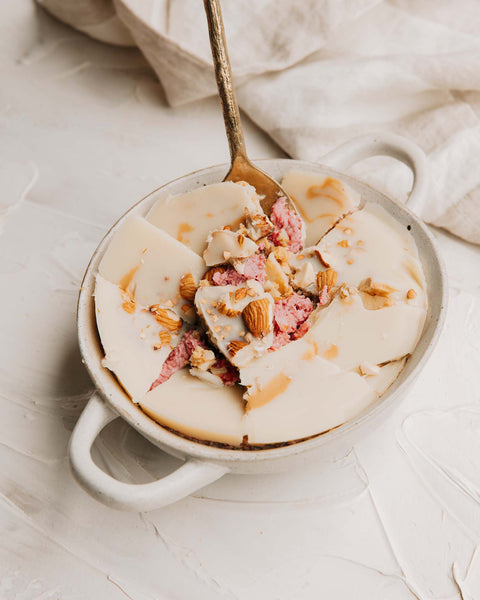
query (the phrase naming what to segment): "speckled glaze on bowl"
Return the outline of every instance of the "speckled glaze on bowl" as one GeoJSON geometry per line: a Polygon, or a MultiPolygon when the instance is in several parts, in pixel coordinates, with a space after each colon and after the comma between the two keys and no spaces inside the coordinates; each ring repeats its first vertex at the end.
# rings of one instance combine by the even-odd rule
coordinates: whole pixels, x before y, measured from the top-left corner
{"type": "Polygon", "coordinates": [[[428,190],[428,174],[425,156],[417,146],[399,136],[383,135],[357,138],[345,144],[322,159],[320,164],[288,159],[267,159],[254,162],[278,181],[290,169],[304,169],[339,178],[361,194],[366,201],[377,202],[411,233],[417,245],[427,282],[428,312],[422,337],[398,378],[382,396],[354,419],[334,429],[313,438],[283,447],[249,450],[223,448],[187,439],[159,425],[131,401],[112,373],[100,364],[104,355],[96,325],[93,295],[97,268],[111,237],[127,216],[144,215],[163,194],[180,194],[200,186],[222,181],[229,165],[213,166],[185,176],[164,185],[133,206],[110,230],[99,245],[86,270],[79,297],[77,318],[79,342],[83,360],[97,388],[81,416],[71,437],[69,453],[72,472],[80,484],[96,499],[114,508],[141,511],[152,510],[173,502],[216,480],[226,473],[261,473],[287,471],[307,462],[328,458],[347,451],[356,441],[382,422],[398,404],[423,367],[431,353],[439,336],[444,319],[446,303],[446,279],[444,267],[429,230],[411,210],[420,207],[428,190]],[[185,460],[184,464],[172,474],[152,483],[135,485],[117,481],[96,466],[91,457],[91,447],[100,431],[119,415],[154,444],[168,453],[185,460]],[[389,155],[407,164],[413,172],[414,182],[407,207],[342,172],[356,162],[374,155],[389,155]]]}

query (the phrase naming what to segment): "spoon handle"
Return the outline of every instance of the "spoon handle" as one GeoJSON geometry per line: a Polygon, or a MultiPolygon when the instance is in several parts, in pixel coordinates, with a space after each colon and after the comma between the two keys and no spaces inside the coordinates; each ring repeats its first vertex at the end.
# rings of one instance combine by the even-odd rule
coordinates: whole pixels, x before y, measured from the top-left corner
{"type": "Polygon", "coordinates": [[[247,158],[239,110],[233,86],[231,67],[227,51],[223,21],[219,0],[203,0],[207,17],[210,41],[217,84],[222,106],[232,165],[237,158],[247,158]]]}

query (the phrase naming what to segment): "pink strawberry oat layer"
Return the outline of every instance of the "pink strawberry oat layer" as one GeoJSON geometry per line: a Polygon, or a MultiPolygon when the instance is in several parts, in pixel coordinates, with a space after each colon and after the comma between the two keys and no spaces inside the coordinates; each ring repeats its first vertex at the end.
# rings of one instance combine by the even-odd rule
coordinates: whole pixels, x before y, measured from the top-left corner
{"type": "Polygon", "coordinates": [[[276,245],[282,245],[285,235],[287,239],[287,246],[289,250],[295,253],[299,252],[304,247],[305,230],[305,226],[300,216],[287,205],[287,200],[284,196],[280,196],[273,206],[270,218],[276,229],[270,235],[270,240],[276,245]]]}

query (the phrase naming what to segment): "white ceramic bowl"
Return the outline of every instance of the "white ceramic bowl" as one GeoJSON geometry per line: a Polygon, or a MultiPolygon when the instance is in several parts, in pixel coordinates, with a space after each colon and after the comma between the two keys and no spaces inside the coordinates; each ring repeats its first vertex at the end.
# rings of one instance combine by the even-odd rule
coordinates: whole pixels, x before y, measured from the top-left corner
{"type": "Polygon", "coordinates": [[[354,419],[335,429],[311,439],[288,446],[253,451],[221,448],[186,439],[166,429],[151,419],[130,400],[112,373],[100,364],[104,355],[96,325],[93,296],[96,272],[104,251],[117,228],[128,215],[144,215],[161,195],[183,193],[201,185],[222,181],[228,165],[214,166],[188,175],[164,185],[131,208],[110,230],[99,245],[90,262],[82,284],[78,305],[78,335],[83,360],[97,388],[79,419],[71,437],[69,453],[73,474],[81,485],[98,500],[115,508],[145,511],[161,507],[182,498],[219,478],[226,473],[263,473],[289,470],[307,462],[337,455],[348,450],[359,437],[366,434],[382,421],[399,402],[424,365],[434,346],[443,324],[446,301],[445,271],[429,231],[411,210],[342,172],[354,163],[373,155],[389,155],[407,164],[413,172],[414,180],[408,203],[410,208],[419,207],[427,192],[428,182],[425,156],[417,146],[399,136],[383,135],[356,138],[324,157],[320,164],[286,159],[269,159],[255,162],[278,181],[292,168],[310,170],[342,179],[369,201],[377,202],[410,231],[417,245],[427,282],[429,307],[423,335],[399,377],[378,401],[354,419]],[[184,464],[173,473],[155,482],[137,485],[124,483],[110,477],[92,461],[91,447],[100,431],[119,415],[154,444],[168,453],[185,460],[184,464]]]}

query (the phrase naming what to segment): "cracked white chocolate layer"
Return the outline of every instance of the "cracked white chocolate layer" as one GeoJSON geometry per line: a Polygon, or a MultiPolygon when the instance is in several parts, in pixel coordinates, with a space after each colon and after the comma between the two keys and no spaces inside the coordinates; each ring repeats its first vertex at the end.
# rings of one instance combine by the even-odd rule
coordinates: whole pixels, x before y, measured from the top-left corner
{"type": "MultiPolygon", "coordinates": [[[[273,226],[259,209],[259,199],[252,186],[224,183],[207,186],[177,197],[160,200],[146,218],[128,218],[114,236],[100,264],[96,295],[98,327],[106,353],[105,365],[113,371],[132,398],[156,421],[193,438],[236,445],[243,444],[274,444],[297,440],[326,431],[356,416],[385,392],[402,370],[422,331],[426,315],[426,286],[415,243],[409,232],[382,208],[370,203],[360,208],[360,196],[336,180],[315,174],[294,172],[284,178],[305,219],[308,247],[295,254],[258,237],[261,226],[267,235],[273,226]],[[275,303],[289,297],[293,288],[308,295],[316,306],[300,339],[288,338],[272,349],[278,331],[274,325],[275,303]],[[212,348],[198,348],[191,362],[149,391],[170,352],[170,343],[153,350],[161,332],[171,334],[172,347],[181,339],[180,334],[192,327],[203,331],[212,348]],[[241,279],[253,254],[266,254],[265,282],[241,279]],[[222,359],[239,369],[240,384],[224,386],[215,361],[222,359]],[[215,285],[212,278],[199,282],[211,266],[223,281],[235,281],[235,285],[215,285]],[[248,227],[253,214],[258,226],[248,227]],[[153,327],[145,334],[145,323],[153,327]]],[[[265,259],[250,265],[257,278],[265,259]]]]}
{"type": "Polygon", "coordinates": [[[367,203],[363,209],[345,217],[332,230],[326,234],[317,246],[323,260],[338,272],[338,282],[346,282],[352,286],[358,286],[364,279],[369,278],[395,288],[391,298],[400,301],[406,300],[408,291],[413,289],[416,297],[408,301],[411,304],[426,307],[425,281],[416,246],[410,233],[381,207],[372,203],[367,203]]]}
{"type": "Polygon", "coordinates": [[[199,188],[184,194],[162,198],[153,206],[147,216],[147,220],[157,227],[162,229],[174,238],[201,256],[206,247],[208,235],[211,231],[222,228],[227,225],[236,229],[248,210],[254,213],[259,211],[258,197],[253,187],[248,185],[241,185],[231,182],[224,182],[199,188]]]}
{"type": "Polygon", "coordinates": [[[238,386],[218,387],[192,376],[187,369],[182,369],[174,374],[168,381],[144,395],[139,401],[143,410],[158,422],[191,437],[199,439],[220,442],[239,446],[245,433],[245,426],[244,403],[242,399],[242,391],[238,386]]]}
{"type": "Polygon", "coordinates": [[[131,291],[139,303],[145,306],[156,304],[172,303],[172,308],[182,316],[181,306],[184,304],[179,293],[181,279],[187,273],[192,274],[194,280],[197,284],[205,271],[204,262],[200,257],[166,233],[141,217],[131,217],[124,222],[113,237],[99,265],[99,273],[107,280],[131,291]]]}
{"type": "Polygon", "coordinates": [[[315,245],[337,220],[349,212],[357,209],[361,201],[360,195],[338,179],[312,172],[298,171],[294,170],[286,174],[282,181],[282,187],[293,200],[306,224],[306,237],[305,246],[315,245]]]}
{"type": "Polygon", "coordinates": [[[157,322],[153,314],[138,304],[133,308],[133,312],[128,312],[124,309],[124,305],[128,300],[117,285],[106,280],[100,274],[96,276],[95,296],[96,320],[105,353],[104,366],[114,372],[121,383],[135,402],[144,395],[158,374],[171,349],[177,342],[181,331],[176,333],[169,332],[157,322]],[[166,332],[171,339],[171,343],[162,343],[159,335],[161,331],[166,332]]]}
{"type": "Polygon", "coordinates": [[[369,310],[365,308],[358,293],[344,300],[338,295],[333,300],[330,305],[320,310],[313,318],[313,323],[310,330],[305,337],[316,344],[319,355],[333,362],[345,371],[357,368],[363,361],[376,365],[401,358],[412,351],[421,335],[425,318],[425,309],[405,304],[397,304],[377,310],[369,310]]]}

